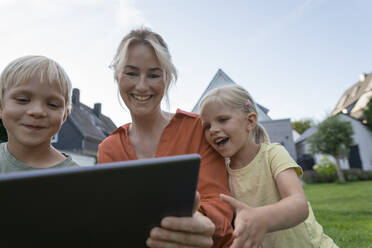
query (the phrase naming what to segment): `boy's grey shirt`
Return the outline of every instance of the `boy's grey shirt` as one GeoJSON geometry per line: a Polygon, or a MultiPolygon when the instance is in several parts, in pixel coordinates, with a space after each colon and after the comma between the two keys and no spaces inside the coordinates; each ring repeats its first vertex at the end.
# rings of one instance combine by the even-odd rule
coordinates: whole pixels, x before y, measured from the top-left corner
{"type": "MultiPolygon", "coordinates": [[[[0,144],[0,173],[8,173],[20,171],[34,170],[45,169],[43,168],[35,168],[28,165],[18,160],[11,154],[9,152],[7,148],[7,142],[5,142],[0,144]]],[[[71,156],[67,155],[66,159],[63,161],[53,166],[48,168],[61,168],[79,166],[72,160],[71,156]]]]}

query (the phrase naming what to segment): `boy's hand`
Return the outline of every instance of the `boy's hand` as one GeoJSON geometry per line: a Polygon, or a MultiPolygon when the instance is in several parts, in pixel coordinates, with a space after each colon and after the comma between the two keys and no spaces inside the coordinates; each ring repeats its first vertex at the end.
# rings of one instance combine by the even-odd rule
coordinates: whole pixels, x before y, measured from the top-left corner
{"type": "Polygon", "coordinates": [[[252,208],[241,202],[232,197],[226,195],[220,194],[221,199],[229,204],[236,210],[235,227],[233,235],[234,235],[234,240],[230,248],[258,248],[262,247],[264,236],[267,231],[267,226],[265,223],[264,213],[256,208],[252,208]]]}

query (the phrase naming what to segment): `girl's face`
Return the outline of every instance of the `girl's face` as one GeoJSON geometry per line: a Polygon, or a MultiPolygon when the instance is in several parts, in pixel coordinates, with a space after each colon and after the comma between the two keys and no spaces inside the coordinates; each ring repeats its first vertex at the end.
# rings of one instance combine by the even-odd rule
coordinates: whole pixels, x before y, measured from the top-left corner
{"type": "Polygon", "coordinates": [[[224,157],[228,157],[232,159],[242,157],[243,159],[246,149],[250,149],[252,144],[254,144],[249,132],[255,127],[257,116],[253,113],[247,114],[238,109],[232,108],[226,105],[216,101],[212,101],[205,104],[203,110],[202,108],[201,117],[205,136],[208,142],[218,153],[224,157]]]}
{"type": "Polygon", "coordinates": [[[165,87],[164,73],[153,49],[149,46],[142,44],[136,44],[129,47],[128,52],[128,59],[124,67],[122,74],[119,79],[119,84],[120,94],[124,102],[130,111],[132,116],[142,117],[154,113],[160,112],[160,104],[164,95],[165,87]]]}

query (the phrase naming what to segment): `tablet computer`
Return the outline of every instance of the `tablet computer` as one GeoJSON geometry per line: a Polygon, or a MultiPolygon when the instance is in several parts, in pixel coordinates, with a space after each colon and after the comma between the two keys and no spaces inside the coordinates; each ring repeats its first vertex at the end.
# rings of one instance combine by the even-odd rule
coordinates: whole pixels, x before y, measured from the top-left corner
{"type": "Polygon", "coordinates": [[[89,167],[38,170],[0,175],[0,247],[38,247],[42,246],[59,247],[146,247],[145,242],[152,227],[159,226],[161,219],[166,216],[191,216],[192,212],[197,185],[200,161],[200,156],[196,154],[185,155],[110,163],[89,167]]]}

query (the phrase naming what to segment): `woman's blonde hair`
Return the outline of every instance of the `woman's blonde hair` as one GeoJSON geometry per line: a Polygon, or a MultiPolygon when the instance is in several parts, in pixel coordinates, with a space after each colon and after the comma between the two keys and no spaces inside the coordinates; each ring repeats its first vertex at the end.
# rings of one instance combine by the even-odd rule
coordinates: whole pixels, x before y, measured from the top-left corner
{"type": "Polygon", "coordinates": [[[176,82],[177,78],[177,72],[175,67],[172,61],[170,53],[167,45],[163,39],[160,35],[152,31],[148,28],[143,27],[141,28],[133,30],[123,38],[118,48],[116,53],[110,66],[114,71],[114,77],[117,83],[118,82],[123,72],[123,70],[128,58],[128,50],[131,45],[139,44],[143,44],[151,47],[154,51],[161,66],[165,71],[165,94],[167,102],[169,102],[168,90],[171,84],[176,82]]]}
{"type": "Polygon", "coordinates": [[[36,76],[39,77],[41,83],[47,83],[51,85],[54,84],[58,86],[61,92],[65,99],[65,105],[67,110],[70,111],[71,107],[71,99],[72,87],[71,82],[67,74],[64,70],[58,63],[51,59],[44,56],[34,55],[28,55],[16,59],[10,62],[5,68],[2,72],[0,78],[0,85],[1,91],[0,98],[0,102],[2,102],[5,92],[10,89],[17,86],[24,84],[32,78],[36,76]]]}
{"type": "MultiPolygon", "coordinates": [[[[211,90],[206,94],[200,102],[199,107],[201,113],[207,103],[214,103],[218,102],[236,109],[240,110],[244,113],[254,113],[258,116],[256,105],[252,98],[246,90],[242,87],[238,85],[230,85],[211,90]]],[[[266,143],[270,141],[269,137],[266,131],[262,125],[257,122],[255,127],[252,131],[251,134],[256,144],[266,143]]]]}

